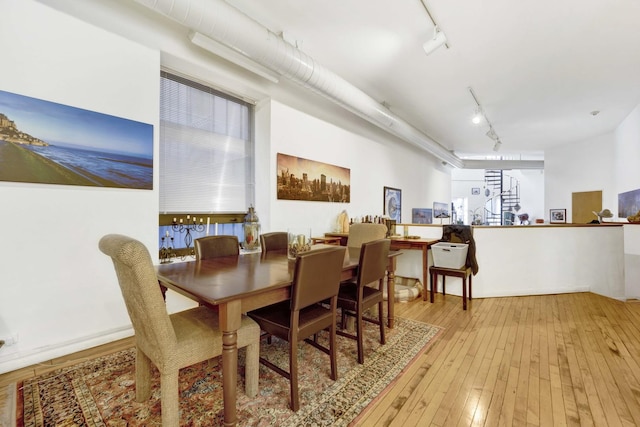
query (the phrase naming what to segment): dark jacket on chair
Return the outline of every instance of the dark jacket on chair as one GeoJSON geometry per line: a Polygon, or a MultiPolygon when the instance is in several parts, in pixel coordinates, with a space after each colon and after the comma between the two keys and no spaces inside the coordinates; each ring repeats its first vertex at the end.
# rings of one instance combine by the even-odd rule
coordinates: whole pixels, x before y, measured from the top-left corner
{"type": "Polygon", "coordinates": [[[479,267],[476,258],[476,249],[471,226],[465,225],[452,224],[450,225],[443,225],[443,234],[440,240],[441,242],[460,243],[465,243],[469,245],[467,255],[465,266],[471,268],[474,275],[478,273],[479,267]]]}

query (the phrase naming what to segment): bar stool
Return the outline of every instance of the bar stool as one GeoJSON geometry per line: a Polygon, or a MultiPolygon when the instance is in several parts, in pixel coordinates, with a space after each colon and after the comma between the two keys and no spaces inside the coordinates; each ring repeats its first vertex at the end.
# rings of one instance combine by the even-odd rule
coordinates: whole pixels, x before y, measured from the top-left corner
{"type": "Polygon", "coordinates": [[[443,281],[442,294],[445,295],[446,276],[458,277],[462,279],[462,292],[463,310],[467,310],[467,277],[468,279],[468,299],[472,300],[472,268],[464,266],[459,269],[446,268],[442,267],[430,266],[430,287],[429,291],[430,295],[430,302],[434,303],[434,294],[437,290],[437,279],[438,275],[442,275],[443,281]]]}

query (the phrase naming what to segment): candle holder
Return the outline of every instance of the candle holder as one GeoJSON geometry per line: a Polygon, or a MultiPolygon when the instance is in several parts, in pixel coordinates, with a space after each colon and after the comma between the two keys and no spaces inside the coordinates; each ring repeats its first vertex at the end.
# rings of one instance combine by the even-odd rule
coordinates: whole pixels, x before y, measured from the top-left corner
{"type": "Polygon", "coordinates": [[[200,218],[199,224],[196,217],[191,218],[191,216],[187,214],[186,221],[180,219],[178,223],[175,217],[172,222],[172,228],[174,232],[185,233],[184,242],[186,249],[186,254],[180,258],[183,260],[188,256],[195,258],[195,250],[192,246],[193,242],[193,237],[192,232],[204,232],[205,226],[203,223],[203,218],[200,218]]]}
{"type": "Polygon", "coordinates": [[[172,263],[176,255],[173,249],[173,237],[163,236],[162,239],[162,244],[159,255],[161,264],[172,263]]]}

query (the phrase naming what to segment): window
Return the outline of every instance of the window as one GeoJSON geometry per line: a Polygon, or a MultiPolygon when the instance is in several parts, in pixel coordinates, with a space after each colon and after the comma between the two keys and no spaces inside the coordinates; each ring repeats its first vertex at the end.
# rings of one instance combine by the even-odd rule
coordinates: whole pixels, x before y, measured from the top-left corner
{"type": "Polygon", "coordinates": [[[171,226],[174,217],[185,218],[188,213],[210,224],[204,231],[191,233],[193,239],[212,234],[236,234],[241,242],[243,238],[242,221],[248,206],[254,203],[253,106],[203,85],[166,72],[161,72],[160,119],[159,234],[159,247],[163,247],[164,238],[170,233],[174,249],[187,248],[185,233],[177,231],[171,226]]]}
{"type": "Polygon", "coordinates": [[[254,202],[253,107],[249,104],[230,97],[200,84],[163,72],[161,76],[160,127],[160,212],[220,213],[225,212],[246,212],[247,207],[254,202]]]}

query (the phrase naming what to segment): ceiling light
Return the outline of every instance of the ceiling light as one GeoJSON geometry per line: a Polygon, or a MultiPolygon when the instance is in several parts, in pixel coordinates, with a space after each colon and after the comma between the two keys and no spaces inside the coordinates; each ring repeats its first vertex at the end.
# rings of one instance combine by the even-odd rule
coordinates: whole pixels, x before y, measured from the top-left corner
{"type": "Polygon", "coordinates": [[[189,37],[192,43],[245,69],[254,73],[274,83],[278,83],[280,77],[274,72],[245,56],[241,53],[226,46],[198,32],[190,32],[189,37]]]}
{"type": "Polygon", "coordinates": [[[430,20],[434,27],[433,36],[431,39],[426,41],[423,45],[423,49],[428,56],[430,54],[444,44],[448,48],[447,42],[447,38],[441,30],[433,18],[424,1],[425,0],[420,0],[430,20]]]}
{"type": "Polygon", "coordinates": [[[476,125],[481,123],[483,119],[483,115],[481,111],[482,110],[476,109],[475,113],[472,118],[472,123],[476,125]]]}
{"type": "Polygon", "coordinates": [[[437,24],[434,28],[434,33],[432,38],[423,44],[423,48],[426,54],[428,55],[447,42],[447,38],[443,32],[439,30],[437,24]]]}

